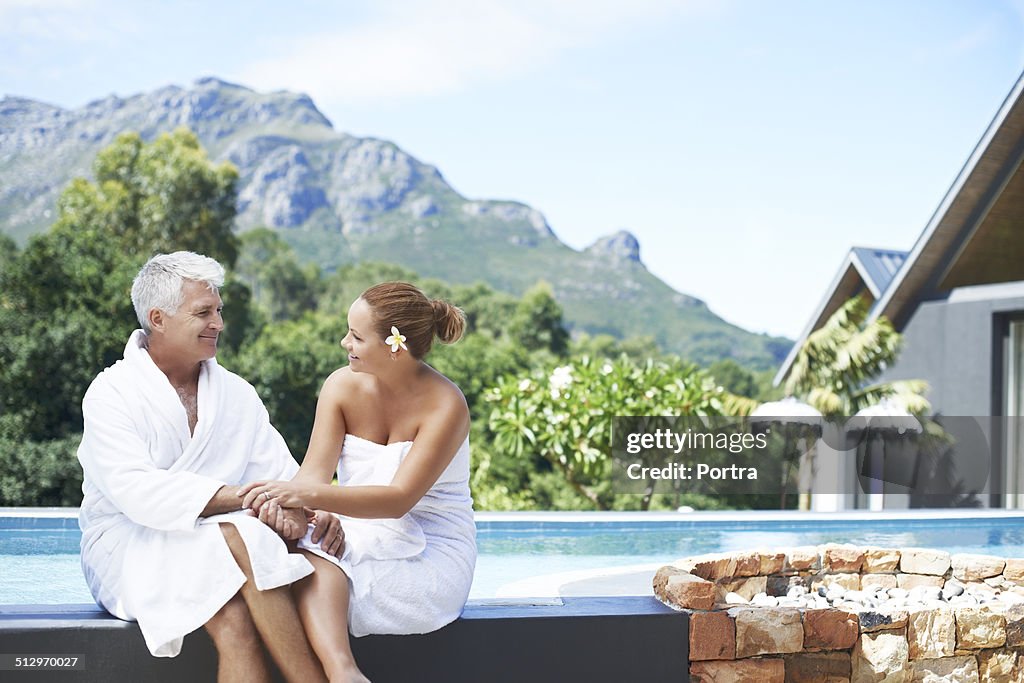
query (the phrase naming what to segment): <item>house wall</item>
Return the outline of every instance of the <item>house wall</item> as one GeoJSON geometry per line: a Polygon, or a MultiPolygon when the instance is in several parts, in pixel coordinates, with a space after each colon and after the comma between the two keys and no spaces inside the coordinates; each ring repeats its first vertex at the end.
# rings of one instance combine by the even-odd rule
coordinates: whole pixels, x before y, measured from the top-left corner
{"type": "Polygon", "coordinates": [[[961,288],[952,291],[946,300],[922,302],[903,330],[904,346],[897,363],[883,374],[882,380],[909,379],[924,379],[930,383],[929,399],[935,411],[947,415],[978,416],[991,415],[1000,408],[1001,381],[995,375],[1002,362],[995,355],[1001,352],[996,323],[998,316],[1024,311],[1024,282],[961,288]]]}
{"type": "MultiPolygon", "coordinates": [[[[922,302],[903,329],[904,345],[897,363],[883,374],[882,380],[923,379],[931,385],[928,396],[936,415],[980,418],[1001,415],[1003,410],[1003,338],[1006,319],[1024,313],[1024,282],[958,288],[952,291],[947,299],[922,302]]],[[[1003,506],[1004,477],[1006,470],[1003,462],[1005,423],[994,420],[977,419],[990,450],[986,455],[974,450],[969,456],[959,455],[957,459],[959,468],[969,469],[983,481],[987,474],[987,485],[978,492],[975,503],[985,506],[1003,506]],[[977,460],[984,455],[989,462],[977,460]]],[[[944,505],[942,496],[928,496],[915,503],[910,496],[886,496],[885,508],[944,505]]]]}

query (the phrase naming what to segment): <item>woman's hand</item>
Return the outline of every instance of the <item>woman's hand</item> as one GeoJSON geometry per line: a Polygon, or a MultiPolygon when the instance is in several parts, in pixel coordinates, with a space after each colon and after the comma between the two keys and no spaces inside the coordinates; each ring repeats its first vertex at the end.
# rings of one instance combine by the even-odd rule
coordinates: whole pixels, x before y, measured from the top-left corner
{"type": "Polygon", "coordinates": [[[242,507],[250,509],[259,514],[261,507],[272,500],[278,505],[284,508],[300,508],[308,506],[311,492],[311,485],[292,481],[256,481],[245,485],[240,488],[237,495],[243,498],[242,507]]]}

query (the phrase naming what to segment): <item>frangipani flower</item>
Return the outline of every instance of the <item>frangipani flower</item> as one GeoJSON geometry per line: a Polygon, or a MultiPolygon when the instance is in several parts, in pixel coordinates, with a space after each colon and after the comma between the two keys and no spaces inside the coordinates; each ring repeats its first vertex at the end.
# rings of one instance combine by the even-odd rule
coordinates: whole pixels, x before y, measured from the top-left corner
{"type": "Polygon", "coordinates": [[[397,327],[391,325],[391,335],[385,339],[385,343],[391,347],[391,351],[396,352],[400,347],[404,350],[409,350],[405,343],[406,337],[400,333],[397,327]]]}

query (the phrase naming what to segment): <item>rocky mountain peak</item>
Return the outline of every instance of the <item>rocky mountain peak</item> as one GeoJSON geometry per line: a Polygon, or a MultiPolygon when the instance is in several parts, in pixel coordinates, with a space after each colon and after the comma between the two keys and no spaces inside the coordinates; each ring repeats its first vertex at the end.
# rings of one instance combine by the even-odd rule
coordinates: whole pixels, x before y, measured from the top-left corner
{"type": "Polygon", "coordinates": [[[632,233],[626,230],[620,230],[614,234],[602,237],[586,248],[584,252],[612,258],[616,260],[640,263],[639,251],[640,247],[638,240],[632,233]]]}
{"type": "Polygon", "coordinates": [[[503,292],[522,293],[540,278],[550,282],[574,331],[617,336],[651,335],[667,349],[702,363],[728,356],[764,366],[777,362],[788,349],[726,325],[697,300],[675,291],[647,271],[640,260],[638,239],[625,229],[599,239],[581,253],[561,243],[541,212],[522,202],[464,198],[448,184],[437,169],[412,157],[390,141],[338,133],[307,95],[285,91],[263,92],[209,76],[187,86],[171,85],[125,97],[110,95],[70,110],[20,97],[3,97],[0,108],[0,230],[22,243],[51,224],[60,194],[74,176],[89,177],[93,158],[122,132],[135,131],[146,141],[182,126],[194,131],[213,161],[230,160],[239,171],[236,226],[240,231],[267,225],[285,236],[300,256],[327,270],[362,260],[392,262],[452,283],[486,282],[503,292]]]}

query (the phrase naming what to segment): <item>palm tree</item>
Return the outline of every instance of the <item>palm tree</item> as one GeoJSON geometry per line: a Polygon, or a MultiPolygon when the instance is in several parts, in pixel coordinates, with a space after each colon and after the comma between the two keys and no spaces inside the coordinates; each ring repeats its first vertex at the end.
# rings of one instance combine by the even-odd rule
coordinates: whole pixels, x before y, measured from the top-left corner
{"type": "Polygon", "coordinates": [[[918,416],[930,412],[930,404],[923,395],[929,387],[924,380],[901,380],[879,383],[872,383],[898,356],[902,339],[885,316],[867,322],[870,304],[862,294],[850,299],[828,319],[824,325],[810,335],[797,355],[785,385],[785,394],[800,397],[827,417],[842,415],[853,415],[862,409],[889,398],[901,403],[908,412],[918,416]]]}

